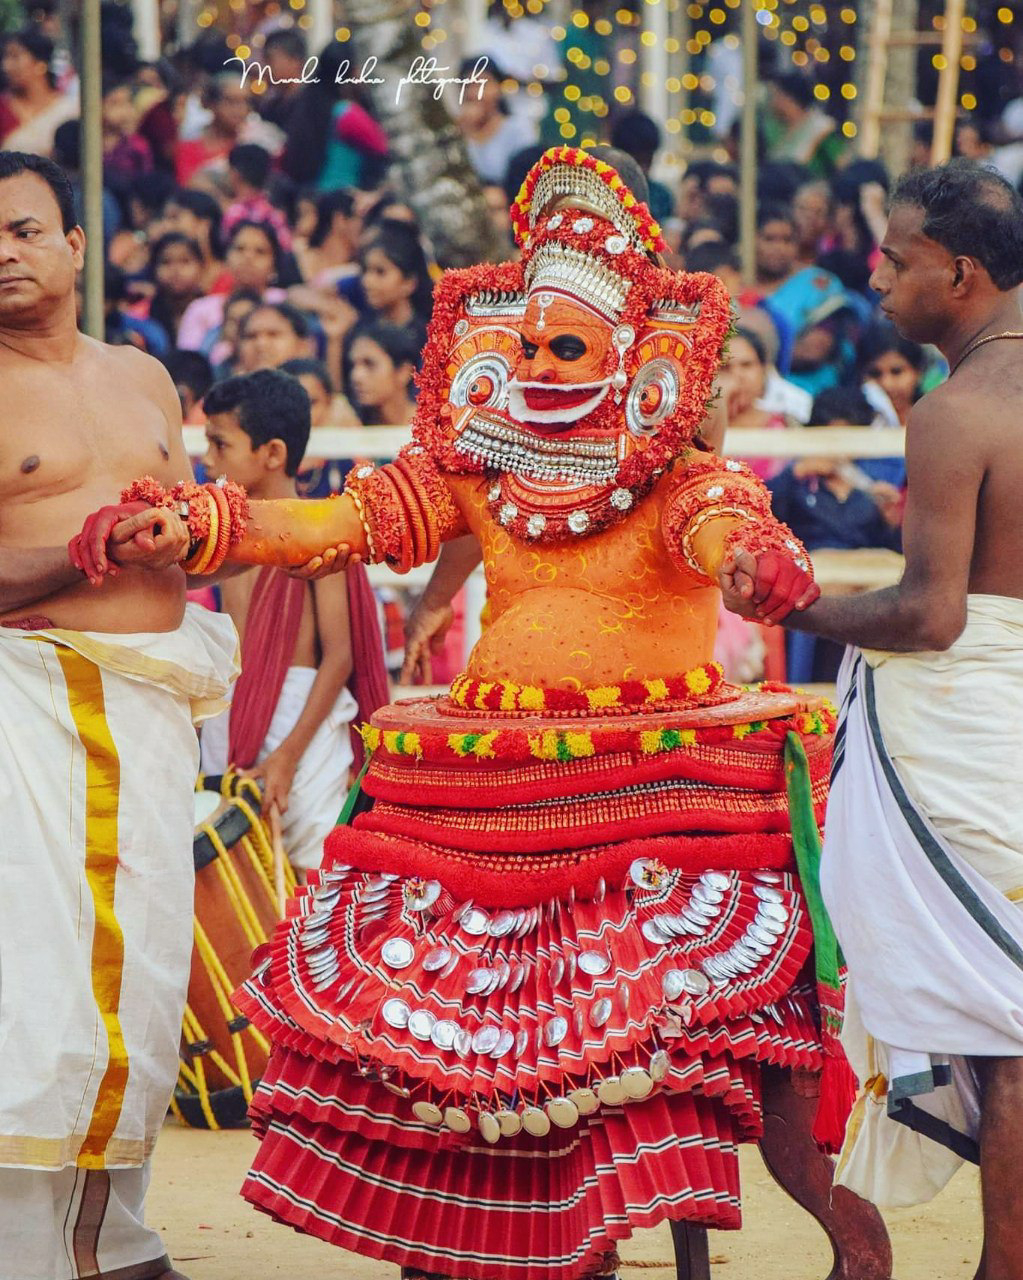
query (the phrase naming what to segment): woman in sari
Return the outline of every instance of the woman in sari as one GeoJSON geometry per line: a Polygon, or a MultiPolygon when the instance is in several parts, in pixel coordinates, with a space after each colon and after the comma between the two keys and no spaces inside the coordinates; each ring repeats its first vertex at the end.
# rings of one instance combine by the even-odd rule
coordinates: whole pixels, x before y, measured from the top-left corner
{"type": "Polygon", "coordinates": [[[28,152],[49,157],[53,150],[55,133],[60,124],[78,117],[78,102],[56,88],[56,78],[51,68],[54,50],[53,41],[38,31],[28,29],[6,37],[0,63],[6,88],[0,95],[0,145],[4,150],[28,152]]]}

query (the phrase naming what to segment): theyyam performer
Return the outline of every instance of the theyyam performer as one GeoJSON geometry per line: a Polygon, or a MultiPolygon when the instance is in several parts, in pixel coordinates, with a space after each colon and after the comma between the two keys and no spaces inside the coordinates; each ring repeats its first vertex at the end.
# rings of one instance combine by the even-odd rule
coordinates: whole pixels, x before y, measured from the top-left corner
{"type": "MultiPolygon", "coordinates": [[[[740,1225],[737,1143],[761,1136],[761,1076],[765,1067],[823,1070],[817,1136],[825,1146],[839,1142],[852,1080],[835,1040],[841,994],[836,952],[816,891],[817,821],[823,812],[833,719],[827,709],[784,690],[731,688],[711,659],[722,561],[746,549],[776,578],[778,606],[816,595],[804,549],[771,515],[767,491],[750,471],[695,444],[730,321],[728,296],[716,278],[672,273],[658,264],[659,229],[613,168],[592,152],[549,150],[530,172],[512,211],[522,262],[451,271],[438,284],[412,444],[390,465],[357,467],[342,498],[320,503],[250,503],[231,485],[168,492],[146,479],[123,497],[184,508],[200,569],[230,560],[297,564],[340,544],[403,571],[436,558],[443,541],[473,532],[483,546],[491,622],[446,698],[403,701],[376,714],[364,733],[371,753],[361,790],[373,803],[327,838],[323,868],[301,892],[237,1002],[276,1045],[251,1111],[261,1145],[243,1194],[279,1220],[343,1246],[415,1270],[469,1277],[571,1277],[615,1271],[615,1241],[667,1217],[724,1228],[740,1225]]],[[[90,557],[109,527],[100,517],[82,536],[90,557]]]]}

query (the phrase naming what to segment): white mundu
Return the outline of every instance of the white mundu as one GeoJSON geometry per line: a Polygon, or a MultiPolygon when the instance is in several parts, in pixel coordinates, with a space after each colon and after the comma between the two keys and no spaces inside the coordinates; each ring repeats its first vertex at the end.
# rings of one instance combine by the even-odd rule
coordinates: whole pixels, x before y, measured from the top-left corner
{"type": "Polygon", "coordinates": [[[0,913],[0,1280],[57,1280],[112,1271],[143,1280],[163,1252],[158,1237],[140,1224],[148,1161],[165,1114],[177,1072],[181,1021],[190,964],[193,920],[192,798],[199,757],[193,721],[217,711],[237,670],[237,641],[231,621],[190,605],[181,627],[170,633],[108,634],[0,629],[0,798],[4,819],[0,913]]]}
{"type": "MultiPolygon", "coordinates": [[[[293,779],[287,809],[281,820],[281,839],[291,865],[306,871],[320,867],[325,838],[336,824],[348,787],[349,774],[353,761],[350,726],[359,709],[350,690],[343,687],[328,716],[322,721],[300,760],[293,779]]],[[[305,709],[318,669],[295,665],[288,669],[267,733],[256,760],[261,761],[286,740],[305,709]]],[[[205,774],[221,774],[229,767],[229,710],[206,722],[201,735],[202,768],[205,774]]]]}
{"type": "Polygon", "coordinates": [[[842,699],[821,877],[825,899],[849,968],[848,1011],[843,1041],[864,1089],[849,1124],[836,1180],[879,1205],[909,1205],[932,1198],[964,1159],[976,1160],[980,1110],[972,1056],[1023,1057],[1023,807],[1016,778],[1023,755],[1023,600],[972,594],[965,629],[948,651],[923,653],[849,652],[839,682],[842,699]]]}

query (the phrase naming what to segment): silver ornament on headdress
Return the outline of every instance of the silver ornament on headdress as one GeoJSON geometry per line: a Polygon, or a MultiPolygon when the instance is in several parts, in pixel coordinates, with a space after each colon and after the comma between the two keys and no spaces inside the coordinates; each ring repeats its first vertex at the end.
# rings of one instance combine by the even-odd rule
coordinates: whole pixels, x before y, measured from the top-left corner
{"type": "Polygon", "coordinates": [[[531,295],[539,290],[551,289],[567,293],[583,302],[613,323],[624,311],[629,286],[628,282],[607,266],[587,254],[556,241],[552,241],[541,245],[531,257],[525,271],[527,286],[531,295]]]}

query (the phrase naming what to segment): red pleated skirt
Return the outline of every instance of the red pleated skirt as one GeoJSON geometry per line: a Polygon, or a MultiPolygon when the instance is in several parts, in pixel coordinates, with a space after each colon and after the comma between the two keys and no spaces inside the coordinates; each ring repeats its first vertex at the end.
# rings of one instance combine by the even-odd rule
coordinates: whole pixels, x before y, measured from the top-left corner
{"type": "Polygon", "coordinates": [[[758,694],[756,719],[718,713],[709,738],[643,724],[575,734],[566,751],[527,722],[505,736],[507,754],[465,754],[465,723],[446,752],[432,711],[415,702],[381,712],[382,738],[365,783],[376,807],[328,839],[323,868],[299,894],[236,1002],[275,1046],[251,1109],[260,1149],[242,1190],[247,1200],[284,1223],[370,1257],[470,1280],[566,1280],[606,1269],[617,1241],[669,1217],[726,1229],[740,1226],[737,1145],[760,1136],[759,1066],[820,1066],[821,1046],[813,987],[806,974],[813,940],[788,837],[782,750],[786,731],[802,732],[820,807],[825,799],[830,721],[777,694],[776,716],[758,694]],[[541,743],[531,760],[514,733],[541,743]]]}

